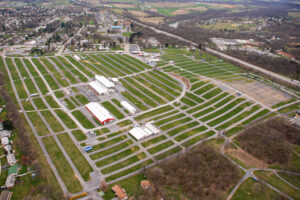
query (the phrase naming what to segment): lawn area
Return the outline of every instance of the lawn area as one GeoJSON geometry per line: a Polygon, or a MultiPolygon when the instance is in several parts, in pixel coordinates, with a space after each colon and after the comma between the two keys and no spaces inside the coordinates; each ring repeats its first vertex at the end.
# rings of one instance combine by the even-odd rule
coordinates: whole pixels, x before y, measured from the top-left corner
{"type": "Polygon", "coordinates": [[[58,116],[69,129],[73,129],[78,127],[77,126],[75,123],[64,111],[60,110],[55,110],[55,111],[58,116]]]}
{"type": "Polygon", "coordinates": [[[20,79],[20,78],[17,71],[15,66],[11,58],[6,58],[5,60],[8,68],[11,74],[13,80],[17,80],[20,79]]]}
{"type": "Polygon", "coordinates": [[[61,151],[54,139],[51,137],[45,137],[47,138],[42,138],[42,142],[43,142],[50,157],[56,168],[67,188],[69,192],[74,193],[80,192],[82,189],[82,187],[75,174],[73,170],[61,151]]]}
{"type": "Polygon", "coordinates": [[[54,132],[59,132],[64,131],[64,128],[63,127],[58,121],[52,114],[50,111],[41,111],[41,113],[44,117],[47,122],[54,132]]]}
{"type": "Polygon", "coordinates": [[[130,155],[139,150],[139,147],[137,146],[134,146],[130,147],[130,148],[120,152],[121,153],[118,153],[112,156],[110,156],[107,158],[101,160],[97,162],[96,161],[96,166],[98,167],[102,167],[117,161],[130,155]]]}
{"type": "Polygon", "coordinates": [[[48,74],[49,75],[45,75],[44,77],[47,82],[51,88],[52,90],[56,90],[60,88],[55,81],[52,76],[48,74]]]}
{"type": "Polygon", "coordinates": [[[178,134],[178,133],[193,127],[197,126],[199,123],[198,121],[194,121],[189,123],[188,123],[184,125],[178,127],[166,133],[169,134],[167,135],[173,136],[177,134],[178,134]]]}
{"type": "Polygon", "coordinates": [[[129,84],[123,80],[120,80],[120,81],[125,88],[134,95],[138,98],[140,99],[146,104],[152,107],[156,107],[158,104],[153,101],[150,97],[145,95],[145,94],[142,93],[130,84],[129,84]]]}
{"type": "Polygon", "coordinates": [[[36,106],[39,110],[47,109],[47,107],[41,98],[34,98],[33,101],[36,106]]]}
{"type": "Polygon", "coordinates": [[[268,109],[265,109],[261,111],[247,120],[243,122],[242,121],[242,125],[246,125],[260,117],[261,117],[265,115],[270,112],[268,109]]]}
{"type": "Polygon", "coordinates": [[[64,93],[61,91],[58,91],[54,92],[54,93],[57,98],[60,98],[65,97],[64,93]]]}
{"type": "Polygon", "coordinates": [[[87,137],[81,130],[75,130],[73,131],[72,132],[73,136],[75,137],[77,141],[82,141],[88,138],[87,137]]]}
{"type": "Polygon", "coordinates": [[[122,127],[127,126],[132,124],[132,121],[130,120],[124,120],[122,121],[117,123],[118,126],[122,127]]]}
{"type": "Polygon", "coordinates": [[[125,117],[121,111],[108,101],[104,101],[106,102],[102,102],[102,105],[110,112],[116,117],[119,119],[123,119],[125,117]]]}
{"type": "Polygon", "coordinates": [[[93,171],[92,167],[90,165],[79,150],[72,141],[72,140],[67,133],[63,133],[63,134],[58,135],[58,137],[64,148],[74,164],[81,175],[85,181],[88,181],[90,178],[89,174],[93,171]]]}
{"type": "Polygon", "coordinates": [[[279,177],[280,176],[287,181],[297,187],[300,188],[300,176],[294,175],[295,174],[290,174],[283,172],[278,172],[279,177]]]}
{"type": "Polygon", "coordinates": [[[104,142],[93,146],[93,149],[89,152],[91,152],[107,147],[119,142],[124,140],[128,137],[125,135],[121,135],[123,136],[120,136],[110,140],[104,142]]]}
{"type": "Polygon", "coordinates": [[[198,104],[186,97],[183,97],[182,99],[181,97],[181,102],[182,102],[187,105],[191,107],[194,106],[195,106],[198,104]]]}
{"type": "Polygon", "coordinates": [[[28,90],[30,94],[33,94],[38,92],[32,80],[30,79],[25,79],[24,81],[28,90]]]}
{"type": "Polygon", "coordinates": [[[64,102],[67,104],[65,104],[69,110],[75,109],[76,107],[72,102],[70,99],[66,98],[65,97],[64,102]]]}
{"type": "Polygon", "coordinates": [[[142,110],[143,111],[147,110],[148,109],[147,106],[144,105],[141,101],[134,97],[127,91],[125,91],[121,92],[122,95],[131,102],[138,108],[142,110]]]}
{"type": "Polygon", "coordinates": [[[47,102],[51,108],[60,108],[56,101],[54,100],[52,96],[46,96],[44,97],[47,102]]]}
{"type": "Polygon", "coordinates": [[[27,59],[23,59],[23,61],[25,64],[28,70],[31,74],[31,75],[35,77],[35,76],[39,76],[37,72],[34,68],[30,61],[27,59]]]}
{"type": "Polygon", "coordinates": [[[207,130],[208,129],[204,126],[200,126],[202,127],[198,127],[185,132],[176,137],[175,138],[176,141],[180,141],[185,140],[185,139],[194,135],[203,131],[207,130]]]}
{"type": "Polygon", "coordinates": [[[161,130],[165,131],[169,129],[184,123],[188,122],[192,120],[192,118],[188,117],[182,119],[175,121],[174,121],[165,125],[159,128],[161,128],[161,130]]]}
{"type": "Polygon", "coordinates": [[[156,137],[151,139],[147,141],[142,143],[142,146],[145,148],[157,143],[163,140],[167,139],[167,137],[163,135],[156,137]]]}
{"type": "Polygon", "coordinates": [[[256,181],[251,178],[249,178],[243,182],[238,189],[234,195],[233,194],[232,200],[242,200],[240,199],[247,200],[253,200],[253,199],[257,200],[276,199],[280,199],[281,195],[275,191],[268,187],[262,183],[256,181]]]}
{"type": "Polygon", "coordinates": [[[173,107],[169,105],[167,106],[165,106],[151,111],[143,114],[136,117],[135,120],[140,121],[143,119],[151,117],[156,115],[161,114],[168,111],[173,109],[173,107]]]}
{"type": "Polygon", "coordinates": [[[200,141],[201,140],[202,140],[215,134],[215,132],[213,131],[209,131],[205,133],[194,137],[190,139],[182,144],[184,147],[188,147],[200,141]]]}
{"type": "Polygon", "coordinates": [[[30,119],[30,120],[35,128],[38,134],[41,136],[49,134],[49,132],[48,128],[47,128],[42,120],[38,114],[39,113],[34,112],[31,112],[27,113],[27,114],[30,119]]]}
{"type": "Polygon", "coordinates": [[[150,154],[154,154],[173,145],[174,143],[172,141],[168,141],[163,143],[162,143],[151,148],[147,150],[150,154]]]}
{"type": "Polygon", "coordinates": [[[100,171],[104,174],[108,174],[109,173],[117,170],[130,165],[143,159],[146,158],[146,154],[143,152],[141,153],[140,153],[129,158],[116,164],[106,168],[100,171]]]}
{"type": "Polygon", "coordinates": [[[27,101],[23,100],[22,103],[23,106],[26,111],[30,111],[34,110],[34,109],[30,101],[27,101]]]}
{"type": "Polygon", "coordinates": [[[19,98],[27,98],[28,96],[24,86],[21,80],[17,80],[12,83],[15,85],[19,98]]]}
{"type": "Polygon", "coordinates": [[[102,151],[94,153],[95,154],[90,155],[91,159],[95,160],[113,153],[125,148],[133,143],[133,141],[132,140],[128,140],[124,142],[112,147],[102,151]]]}
{"type": "MultiPolygon", "coordinates": [[[[153,163],[154,162],[150,159],[148,160],[143,162],[136,165],[134,165],[134,166],[120,172],[106,178],[104,179],[107,181],[115,180],[116,179],[126,175],[130,173],[137,172],[135,171],[140,170],[146,166],[147,166],[153,163]]],[[[126,190],[127,194],[129,194],[127,188],[126,190]]],[[[140,186],[136,186],[139,188],[135,188],[138,189],[140,188],[138,187],[140,186]]],[[[136,193],[137,190],[135,190],[136,193]]]]}
{"type": "Polygon", "coordinates": [[[39,77],[35,77],[34,79],[40,90],[42,94],[44,94],[48,93],[48,90],[43,80],[39,77]]]}
{"type": "Polygon", "coordinates": [[[160,154],[159,154],[156,156],[155,157],[156,160],[160,160],[164,158],[173,154],[177,153],[182,150],[182,147],[178,146],[177,146],[173,148],[160,154]]]}
{"type": "Polygon", "coordinates": [[[300,199],[300,192],[294,188],[290,186],[286,183],[284,182],[272,172],[262,171],[255,171],[254,174],[258,176],[260,179],[264,180],[276,188],[285,193],[291,197],[295,199],[300,199]]]}
{"type": "Polygon", "coordinates": [[[209,92],[202,96],[204,97],[202,98],[209,99],[217,95],[218,94],[219,94],[223,91],[219,88],[217,88],[209,92]]]}
{"type": "Polygon", "coordinates": [[[89,101],[84,95],[80,94],[75,96],[78,101],[83,105],[85,105],[89,103],[89,101]]]}
{"type": "Polygon", "coordinates": [[[181,118],[185,116],[185,114],[183,113],[178,113],[180,114],[174,115],[172,116],[158,121],[156,122],[155,123],[156,126],[160,126],[168,122],[181,118]]]}
{"type": "Polygon", "coordinates": [[[81,123],[84,128],[90,129],[95,127],[93,123],[89,120],[87,118],[83,113],[78,110],[77,110],[73,112],[72,111],[73,116],[81,123]]]}

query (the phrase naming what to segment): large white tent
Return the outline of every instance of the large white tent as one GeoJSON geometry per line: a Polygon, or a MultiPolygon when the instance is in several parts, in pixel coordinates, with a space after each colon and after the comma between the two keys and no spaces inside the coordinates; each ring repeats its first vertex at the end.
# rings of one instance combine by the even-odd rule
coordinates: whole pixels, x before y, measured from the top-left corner
{"type": "Polygon", "coordinates": [[[115,84],[107,79],[106,77],[97,75],[96,74],[95,79],[105,86],[105,87],[110,88],[116,87],[115,86],[115,84]]]}

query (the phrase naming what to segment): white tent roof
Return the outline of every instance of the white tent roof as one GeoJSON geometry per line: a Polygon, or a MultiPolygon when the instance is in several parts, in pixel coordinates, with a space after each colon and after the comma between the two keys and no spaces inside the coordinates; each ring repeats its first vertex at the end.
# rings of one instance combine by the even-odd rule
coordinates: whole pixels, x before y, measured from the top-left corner
{"type": "Polygon", "coordinates": [[[110,114],[108,110],[99,104],[95,102],[91,102],[89,103],[85,106],[94,116],[95,117],[102,123],[107,121],[108,120],[114,120],[114,117],[110,114]]]}
{"type": "Polygon", "coordinates": [[[114,83],[110,81],[106,78],[103,76],[96,75],[95,78],[97,81],[98,81],[106,87],[108,88],[115,87],[115,84],[114,83]]]}
{"type": "Polygon", "coordinates": [[[131,113],[135,113],[136,112],[136,108],[134,107],[126,101],[121,101],[120,104],[127,110],[131,113]]]}
{"type": "Polygon", "coordinates": [[[94,81],[89,83],[90,87],[91,87],[99,94],[103,94],[108,93],[108,89],[97,81],[94,81]]]}
{"type": "Polygon", "coordinates": [[[138,140],[142,139],[143,138],[148,136],[149,135],[145,130],[140,127],[134,127],[133,129],[129,131],[130,134],[138,140]]]}
{"type": "Polygon", "coordinates": [[[145,126],[147,129],[151,130],[152,133],[156,134],[160,132],[161,131],[150,123],[146,123],[145,126]]]}

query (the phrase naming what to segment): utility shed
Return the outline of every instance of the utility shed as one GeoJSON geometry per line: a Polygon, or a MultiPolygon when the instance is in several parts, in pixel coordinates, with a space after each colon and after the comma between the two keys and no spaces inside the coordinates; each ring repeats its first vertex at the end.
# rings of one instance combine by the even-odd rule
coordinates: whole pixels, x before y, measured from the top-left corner
{"type": "Polygon", "coordinates": [[[100,95],[107,94],[108,92],[108,88],[104,86],[100,83],[97,81],[93,81],[89,83],[89,85],[91,88],[92,89],[98,94],[100,95]]]}
{"type": "Polygon", "coordinates": [[[107,109],[102,106],[96,102],[90,102],[89,104],[85,105],[86,109],[102,124],[104,124],[114,120],[114,118],[107,109]]]}
{"type": "Polygon", "coordinates": [[[110,88],[114,88],[115,86],[115,84],[107,79],[106,77],[97,75],[96,74],[95,79],[105,86],[105,87],[110,88]]]}
{"type": "Polygon", "coordinates": [[[131,115],[135,114],[137,110],[136,109],[135,107],[134,107],[126,101],[121,101],[120,104],[127,110],[128,110],[131,115]]]}

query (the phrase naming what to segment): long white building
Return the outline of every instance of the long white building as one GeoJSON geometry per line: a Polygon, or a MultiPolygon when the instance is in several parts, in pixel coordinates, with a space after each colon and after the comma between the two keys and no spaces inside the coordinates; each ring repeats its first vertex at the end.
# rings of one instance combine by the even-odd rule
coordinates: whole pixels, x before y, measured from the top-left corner
{"type": "Polygon", "coordinates": [[[107,87],[106,87],[96,80],[97,81],[93,81],[89,83],[90,88],[92,88],[97,94],[101,95],[108,94],[109,91],[107,87]]]}
{"type": "Polygon", "coordinates": [[[139,127],[135,127],[128,132],[137,140],[140,140],[147,137],[157,134],[161,131],[150,123],[152,123],[153,122],[149,122],[144,125],[145,126],[139,127]]]}
{"type": "Polygon", "coordinates": [[[96,74],[95,79],[105,86],[105,87],[110,88],[114,88],[115,86],[115,84],[107,79],[106,77],[97,75],[96,74]]]}
{"type": "Polygon", "coordinates": [[[85,106],[88,111],[102,124],[104,124],[114,120],[114,118],[109,111],[98,103],[96,102],[91,102],[86,105],[85,106]]]}
{"type": "Polygon", "coordinates": [[[121,101],[120,104],[127,110],[128,110],[131,115],[135,114],[137,110],[136,109],[135,107],[134,107],[126,101],[121,101]]]}

